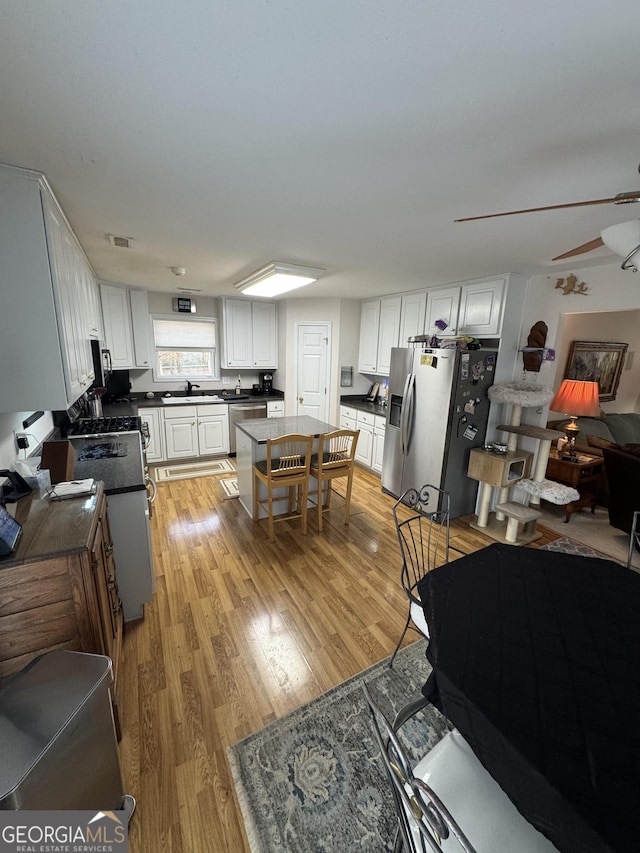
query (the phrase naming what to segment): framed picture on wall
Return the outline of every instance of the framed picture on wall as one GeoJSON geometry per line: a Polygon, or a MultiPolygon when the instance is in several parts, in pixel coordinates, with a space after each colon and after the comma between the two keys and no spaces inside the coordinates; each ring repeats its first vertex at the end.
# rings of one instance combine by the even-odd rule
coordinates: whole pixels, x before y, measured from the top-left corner
{"type": "Polygon", "coordinates": [[[628,343],[581,341],[572,341],[564,378],[572,380],[595,381],[599,382],[599,397],[600,403],[615,400],[628,343]]]}

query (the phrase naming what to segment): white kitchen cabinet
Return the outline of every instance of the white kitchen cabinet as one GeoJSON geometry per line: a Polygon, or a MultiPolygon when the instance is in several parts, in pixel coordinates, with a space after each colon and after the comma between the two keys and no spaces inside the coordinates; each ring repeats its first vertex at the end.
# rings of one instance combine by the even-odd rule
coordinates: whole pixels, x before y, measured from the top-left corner
{"type": "Polygon", "coordinates": [[[150,323],[147,292],[145,290],[129,289],[128,293],[130,306],[133,344],[133,364],[136,368],[147,369],[151,368],[150,323]]]}
{"type": "Polygon", "coordinates": [[[244,368],[275,369],[277,365],[277,320],[275,303],[255,302],[248,300],[224,299],[222,311],[223,317],[222,333],[223,333],[222,368],[244,368]]]}
{"type": "Polygon", "coordinates": [[[428,291],[427,296],[426,317],[424,331],[424,335],[434,335],[440,338],[458,335],[458,318],[460,302],[461,286],[456,286],[428,291]],[[442,320],[448,324],[444,331],[439,330],[435,325],[436,320],[442,320]]]}
{"type": "Polygon", "coordinates": [[[229,419],[227,406],[209,406],[197,406],[198,430],[198,455],[202,456],[229,453],[229,419]]]}
{"type": "Polygon", "coordinates": [[[340,408],[340,428],[354,430],[356,430],[357,412],[358,411],[350,407],[342,406],[340,408]]]}
{"type": "Polygon", "coordinates": [[[398,346],[405,347],[409,338],[424,334],[427,294],[425,290],[417,293],[408,294],[402,297],[399,340],[398,346]]]}
{"type": "Polygon", "coordinates": [[[377,368],[379,326],[380,322],[380,300],[362,302],[361,311],[358,370],[363,373],[375,373],[377,368]]]}
{"type": "Polygon", "coordinates": [[[391,348],[398,346],[402,300],[401,297],[387,297],[382,299],[362,302],[359,350],[359,371],[365,373],[372,373],[378,375],[389,375],[391,348]]]}
{"type": "Polygon", "coordinates": [[[359,434],[355,457],[355,461],[369,468],[372,468],[373,441],[374,427],[374,415],[371,416],[371,422],[369,423],[365,413],[358,412],[358,418],[356,424],[356,429],[359,430],[359,434]]]}
{"type": "Polygon", "coordinates": [[[133,338],[131,324],[131,315],[127,288],[101,283],[100,290],[105,338],[106,347],[110,350],[113,369],[127,369],[133,366],[134,361],[133,350],[133,338]]]}
{"type": "Polygon", "coordinates": [[[358,443],[356,449],[355,460],[360,464],[381,474],[386,420],[384,416],[362,411],[348,406],[340,405],[340,428],[344,429],[359,430],[358,443]]]}
{"type": "Polygon", "coordinates": [[[1,410],[8,412],[66,409],[89,387],[94,378],[88,331],[83,320],[86,315],[81,277],[76,268],[78,257],[88,264],[82,250],[48,186],[45,177],[39,173],[7,166],[0,166],[0,280],[4,283],[0,321],[0,356],[3,368],[1,410]]]}
{"type": "Polygon", "coordinates": [[[495,335],[500,334],[506,282],[504,278],[494,280],[465,284],[461,289],[460,307],[458,321],[459,333],[475,337],[495,335]]]}
{"type": "Polygon", "coordinates": [[[284,400],[278,400],[276,401],[267,401],[267,418],[284,417],[284,400]]]}
{"type": "Polygon", "coordinates": [[[203,405],[201,406],[176,406],[166,407],[162,412],[164,423],[165,451],[166,459],[177,459],[220,454],[229,452],[229,428],[228,407],[224,405],[203,405]]]}
{"type": "Polygon", "coordinates": [[[401,311],[402,300],[400,296],[380,299],[380,322],[378,344],[377,367],[376,374],[381,375],[388,375],[390,370],[391,349],[398,346],[399,338],[401,311]]]}
{"type": "Polygon", "coordinates": [[[151,368],[149,333],[149,317],[147,295],[146,291],[134,289],[106,283],[100,283],[100,290],[105,339],[106,344],[111,353],[112,365],[114,369],[123,369],[136,368],[147,369],[151,368]]]}
{"type": "Polygon", "coordinates": [[[382,474],[382,469],[386,424],[386,420],[384,416],[375,415],[372,450],[372,458],[371,465],[372,469],[378,473],[382,474]]]}
{"type": "Polygon", "coordinates": [[[141,419],[144,433],[146,438],[146,456],[147,462],[152,463],[159,462],[164,460],[163,424],[162,411],[157,407],[138,408],[138,413],[141,419]]]}
{"type": "Polygon", "coordinates": [[[178,459],[194,457],[198,455],[198,433],[197,412],[195,406],[173,406],[168,410],[163,410],[165,446],[165,453],[166,459],[178,459]]]}

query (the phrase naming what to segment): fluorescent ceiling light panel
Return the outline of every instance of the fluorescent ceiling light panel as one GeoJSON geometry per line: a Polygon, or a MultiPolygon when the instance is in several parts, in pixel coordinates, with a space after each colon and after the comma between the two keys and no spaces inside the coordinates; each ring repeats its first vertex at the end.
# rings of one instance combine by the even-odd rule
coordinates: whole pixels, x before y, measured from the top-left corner
{"type": "Polygon", "coordinates": [[[312,268],[296,265],[277,262],[272,262],[236,284],[235,287],[245,295],[269,297],[275,296],[309,284],[317,280],[325,271],[324,269],[312,268]]]}

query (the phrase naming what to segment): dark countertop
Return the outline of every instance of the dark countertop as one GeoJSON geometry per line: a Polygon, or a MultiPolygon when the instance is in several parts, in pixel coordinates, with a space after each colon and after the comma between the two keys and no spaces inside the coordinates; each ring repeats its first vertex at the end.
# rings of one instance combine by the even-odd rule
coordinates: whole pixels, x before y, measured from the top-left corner
{"type": "MultiPolygon", "coordinates": [[[[110,403],[103,403],[103,416],[118,416],[137,415],[139,408],[150,408],[155,407],[169,410],[178,403],[170,405],[162,403],[163,392],[154,392],[153,399],[147,399],[143,391],[130,394],[126,400],[110,403]]],[[[239,400],[234,393],[227,393],[222,400],[212,400],[210,396],[202,396],[202,400],[197,402],[185,402],[184,405],[226,405],[236,403],[279,401],[284,400],[284,394],[276,391],[271,395],[267,396],[250,394],[251,392],[244,391],[239,400]]],[[[175,393],[171,392],[172,400],[187,396],[185,392],[175,393]]],[[[222,390],[206,390],[206,394],[222,396],[222,390]]],[[[192,395],[197,396],[197,392],[192,395]]]]}
{"type": "Polygon", "coordinates": [[[339,428],[310,416],[290,416],[279,418],[264,418],[241,421],[235,426],[246,434],[255,444],[266,444],[267,440],[294,433],[318,436],[323,433],[330,432],[339,428]]]}
{"type": "Polygon", "coordinates": [[[146,489],[140,433],[121,433],[117,437],[106,435],[92,438],[70,437],[75,452],[74,479],[83,479],[91,477],[104,483],[105,493],[109,495],[146,489]]]}
{"type": "Polygon", "coordinates": [[[344,395],[340,397],[340,406],[347,406],[362,411],[385,417],[386,419],[387,407],[378,402],[374,403],[367,402],[362,395],[344,395]]]}

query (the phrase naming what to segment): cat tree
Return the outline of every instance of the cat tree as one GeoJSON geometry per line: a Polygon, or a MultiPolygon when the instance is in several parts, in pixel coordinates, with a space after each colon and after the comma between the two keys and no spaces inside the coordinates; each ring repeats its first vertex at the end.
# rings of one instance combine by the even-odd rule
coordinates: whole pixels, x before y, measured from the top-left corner
{"type": "Polygon", "coordinates": [[[470,525],[496,540],[513,544],[525,544],[539,537],[535,524],[541,514],[538,508],[542,499],[560,505],[579,499],[579,493],[574,489],[546,479],[545,474],[552,441],[564,436],[563,432],[520,423],[523,409],[543,407],[553,399],[553,392],[551,388],[524,381],[493,385],[488,391],[491,402],[511,406],[509,423],[498,425],[497,430],[507,434],[507,453],[496,454],[493,450],[476,448],[471,451],[468,475],[481,483],[477,521],[470,525]],[[518,436],[532,438],[538,442],[532,479],[529,478],[534,453],[518,449],[518,436]],[[511,501],[510,493],[516,484],[525,492],[524,502],[511,501]],[[489,512],[495,487],[499,490],[494,513],[489,512]]]}

